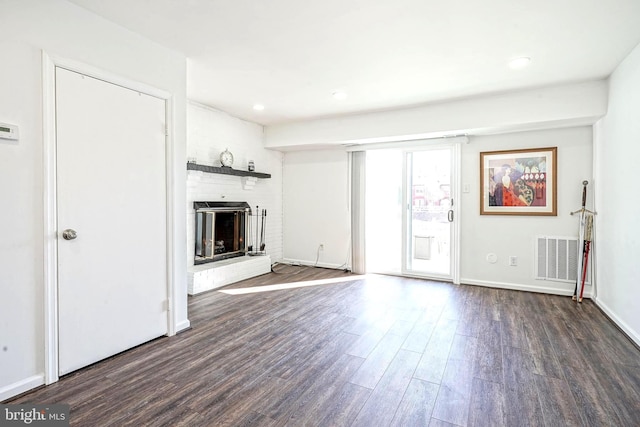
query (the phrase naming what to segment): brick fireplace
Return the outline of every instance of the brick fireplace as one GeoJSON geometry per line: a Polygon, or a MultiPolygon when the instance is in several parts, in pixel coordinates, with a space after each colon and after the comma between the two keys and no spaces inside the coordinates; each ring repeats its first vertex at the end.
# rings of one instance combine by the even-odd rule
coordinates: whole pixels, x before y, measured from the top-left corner
{"type": "Polygon", "coordinates": [[[267,255],[261,256],[248,256],[248,222],[251,218],[251,208],[247,202],[206,201],[194,201],[193,205],[194,213],[193,226],[194,240],[190,250],[194,253],[193,264],[188,269],[188,293],[192,295],[218,288],[243,280],[271,272],[271,257],[267,255]]]}

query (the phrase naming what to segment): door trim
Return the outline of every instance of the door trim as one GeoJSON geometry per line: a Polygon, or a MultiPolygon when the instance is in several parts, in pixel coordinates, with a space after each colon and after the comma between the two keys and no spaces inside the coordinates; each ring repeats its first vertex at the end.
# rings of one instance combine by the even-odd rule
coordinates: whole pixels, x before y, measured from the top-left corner
{"type": "Polygon", "coordinates": [[[461,214],[461,193],[461,143],[462,141],[451,143],[453,151],[452,180],[452,185],[454,200],[452,208],[454,217],[453,226],[453,230],[455,246],[452,256],[452,279],[453,283],[459,285],[460,283],[460,256],[461,250],[460,246],[461,214]]]}
{"type": "Polygon", "coordinates": [[[145,84],[121,77],[83,63],[50,55],[46,51],[42,51],[43,117],[43,127],[44,231],[44,339],[44,378],[47,385],[59,380],[58,339],[58,268],[57,236],[56,127],[55,105],[56,101],[55,82],[55,68],[59,67],[153,96],[165,101],[166,128],[165,139],[166,211],[167,289],[168,307],[167,328],[169,337],[176,334],[177,322],[175,284],[175,258],[173,254],[175,246],[175,236],[173,222],[175,217],[174,206],[174,145],[173,130],[174,104],[170,93],[145,84]]]}

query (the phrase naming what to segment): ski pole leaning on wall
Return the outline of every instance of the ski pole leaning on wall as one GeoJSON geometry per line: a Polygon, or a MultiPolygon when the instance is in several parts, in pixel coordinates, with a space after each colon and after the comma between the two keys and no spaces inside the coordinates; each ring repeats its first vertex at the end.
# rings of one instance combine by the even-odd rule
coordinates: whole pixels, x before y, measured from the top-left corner
{"type": "Polygon", "coordinates": [[[587,277],[589,261],[589,255],[591,251],[594,234],[593,231],[593,218],[597,213],[587,209],[586,210],[587,190],[588,181],[582,181],[583,186],[582,193],[582,203],[581,209],[571,212],[571,215],[579,214],[579,233],[578,256],[576,282],[573,295],[572,300],[582,302],[584,292],[584,288],[587,277]]]}

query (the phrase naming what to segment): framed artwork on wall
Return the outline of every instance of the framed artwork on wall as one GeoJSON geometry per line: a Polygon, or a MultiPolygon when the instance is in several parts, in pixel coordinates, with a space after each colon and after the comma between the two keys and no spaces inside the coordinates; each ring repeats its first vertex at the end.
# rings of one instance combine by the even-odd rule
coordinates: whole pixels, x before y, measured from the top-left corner
{"type": "Polygon", "coordinates": [[[536,215],[557,216],[557,147],[480,152],[481,215],[536,215]]]}

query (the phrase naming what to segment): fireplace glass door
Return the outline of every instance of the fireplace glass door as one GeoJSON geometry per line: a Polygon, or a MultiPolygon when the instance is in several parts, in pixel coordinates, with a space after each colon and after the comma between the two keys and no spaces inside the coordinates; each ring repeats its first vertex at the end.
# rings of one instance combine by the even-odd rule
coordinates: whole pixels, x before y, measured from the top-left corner
{"type": "Polygon", "coordinates": [[[194,264],[200,264],[244,255],[246,251],[246,241],[245,237],[249,210],[243,206],[235,207],[210,207],[216,202],[196,202],[195,241],[195,253],[194,264]]]}

